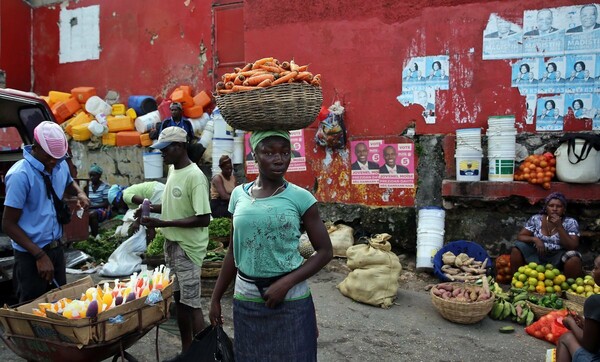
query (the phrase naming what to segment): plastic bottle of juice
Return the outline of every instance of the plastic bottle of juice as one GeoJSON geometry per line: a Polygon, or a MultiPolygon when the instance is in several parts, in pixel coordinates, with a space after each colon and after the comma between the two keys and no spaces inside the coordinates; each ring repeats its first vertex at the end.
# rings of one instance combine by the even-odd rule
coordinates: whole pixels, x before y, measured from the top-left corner
{"type": "Polygon", "coordinates": [[[142,218],[146,216],[147,218],[150,214],[150,207],[151,203],[150,200],[146,199],[144,199],[142,205],[141,216],[142,218]]]}

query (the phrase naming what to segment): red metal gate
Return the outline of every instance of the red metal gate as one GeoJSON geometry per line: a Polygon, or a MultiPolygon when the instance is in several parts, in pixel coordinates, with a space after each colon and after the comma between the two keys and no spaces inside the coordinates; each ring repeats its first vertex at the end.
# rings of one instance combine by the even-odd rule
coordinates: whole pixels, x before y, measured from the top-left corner
{"type": "Polygon", "coordinates": [[[245,64],[244,53],[244,31],[243,2],[238,0],[234,1],[230,0],[218,0],[213,3],[213,57],[214,83],[220,81],[221,77],[224,73],[231,72],[234,67],[241,67],[245,64]]]}

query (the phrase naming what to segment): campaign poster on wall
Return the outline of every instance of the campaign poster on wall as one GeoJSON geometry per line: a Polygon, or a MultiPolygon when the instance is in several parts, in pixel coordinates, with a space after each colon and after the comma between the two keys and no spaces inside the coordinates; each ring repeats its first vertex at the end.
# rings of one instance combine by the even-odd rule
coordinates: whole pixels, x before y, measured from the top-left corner
{"type": "Polygon", "coordinates": [[[537,94],[539,69],[538,71],[539,61],[534,58],[523,58],[512,65],[512,79],[511,83],[512,87],[518,87],[520,92],[522,95],[533,94],[537,94]]]}
{"type": "Polygon", "coordinates": [[[533,124],[536,107],[537,96],[535,95],[527,95],[525,101],[526,109],[525,120],[525,124],[533,124]]]}
{"type": "Polygon", "coordinates": [[[380,144],[381,165],[379,169],[379,188],[414,188],[414,144],[410,143],[399,143],[397,144],[380,144]]]}
{"type": "Polygon", "coordinates": [[[521,27],[503,18],[497,14],[491,14],[486,27],[483,33],[483,50],[482,55],[483,59],[497,59],[522,58],[522,31],[521,27]]]}
{"type": "Polygon", "coordinates": [[[566,14],[568,11],[566,6],[559,8],[548,8],[536,10],[530,10],[524,11],[523,20],[523,56],[542,56],[546,57],[551,56],[559,56],[564,54],[565,44],[565,30],[567,26],[567,19],[566,14]]]}
{"type": "Polygon", "coordinates": [[[594,111],[593,104],[592,93],[569,93],[565,95],[565,101],[564,108],[565,110],[569,108],[572,109],[574,117],[577,119],[589,118],[593,118],[595,114],[595,109],[594,111]]]}
{"type": "Polygon", "coordinates": [[[402,73],[402,92],[406,92],[416,90],[423,89],[426,87],[427,73],[426,57],[412,57],[405,66],[402,73]]]}
{"type": "Polygon", "coordinates": [[[351,141],[351,147],[352,151],[351,158],[351,184],[378,184],[379,180],[379,170],[382,160],[380,153],[380,147],[384,142],[381,140],[360,140],[356,141],[351,141]]]}
{"type": "Polygon", "coordinates": [[[600,47],[600,23],[598,23],[598,8],[597,4],[587,4],[579,6],[571,6],[566,12],[568,27],[565,32],[565,50],[566,54],[583,54],[597,52],[600,47]]]}
{"type": "Polygon", "coordinates": [[[432,87],[430,88],[436,89],[449,90],[449,56],[444,55],[442,56],[432,56],[426,57],[427,76],[426,83],[427,87],[432,87]]]}
{"type": "Polygon", "coordinates": [[[562,131],[565,111],[564,106],[564,95],[556,95],[558,96],[542,97],[538,99],[537,107],[536,128],[537,131],[562,131]]]}
{"type": "Polygon", "coordinates": [[[594,93],[592,97],[593,110],[595,113],[593,119],[592,126],[592,130],[600,130],[600,94],[598,93],[594,93]]]}
{"type": "MultiPolygon", "coordinates": [[[[290,131],[291,151],[292,154],[290,164],[288,168],[288,172],[293,172],[306,171],[306,154],[304,138],[304,130],[294,130],[290,131]]],[[[245,143],[247,152],[246,155],[246,174],[258,174],[258,168],[254,158],[250,143],[250,133],[245,133],[245,143]]]]}
{"type": "Polygon", "coordinates": [[[586,54],[584,55],[567,55],[566,60],[566,65],[567,73],[565,76],[565,93],[576,93],[593,92],[595,84],[594,74],[595,76],[596,54],[586,54]]]}
{"type": "Polygon", "coordinates": [[[538,93],[542,94],[547,93],[564,93],[565,89],[566,59],[563,55],[559,57],[545,58],[538,58],[539,66],[538,65],[539,72],[538,93]]]}

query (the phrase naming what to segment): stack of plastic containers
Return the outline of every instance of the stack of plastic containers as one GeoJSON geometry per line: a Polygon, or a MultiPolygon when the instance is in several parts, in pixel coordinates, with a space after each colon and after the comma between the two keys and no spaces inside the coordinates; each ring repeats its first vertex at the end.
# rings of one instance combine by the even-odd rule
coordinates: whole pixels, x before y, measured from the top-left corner
{"type": "Polygon", "coordinates": [[[445,230],[445,212],[441,207],[429,206],[420,209],[418,213],[417,246],[416,269],[433,269],[433,259],[437,252],[443,245],[445,230]]]}
{"type": "Polygon", "coordinates": [[[482,157],[481,134],[481,128],[467,128],[465,129],[456,129],[456,152],[455,156],[456,160],[456,175],[457,181],[479,181],[481,177],[481,163],[482,157]]]}
{"type": "Polygon", "coordinates": [[[488,140],[488,149],[489,171],[488,175],[489,181],[514,181],[514,168],[516,148],[516,137],[517,131],[515,127],[515,116],[507,115],[509,116],[495,116],[489,117],[488,122],[487,136],[488,140]]]}

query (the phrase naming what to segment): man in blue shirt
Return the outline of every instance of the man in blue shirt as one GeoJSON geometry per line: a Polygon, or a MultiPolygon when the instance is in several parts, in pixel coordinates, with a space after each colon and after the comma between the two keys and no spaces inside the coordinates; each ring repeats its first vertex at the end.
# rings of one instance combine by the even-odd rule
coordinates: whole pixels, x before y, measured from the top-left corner
{"type": "Polygon", "coordinates": [[[155,129],[150,132],[150,139],[157,139],[162,131],[163,130],[168,127],[179,127],[185,130],[187,134],[187,142],[189,145],[194,138],[194,131],[191,122],[187,118],[183,117],[183,111],[182,104],[177,102],[173,102],[170,106],[171,116],[162,121],[160,125],[155,129]]]}
{"type": "Polygon", "coordinates": [[[65,193],[78,196],[78,207],[87,208],[89,205],[89,199],[72,178],[65,157],[68,145],[65,135],[60,126],[52,122],[44,121],[34,129],[34,142],[32,146],[26,146],[23,152],[24,159],[19,161],[12,166],[5,177],[6,190],[5,207],[2,220],[2,228],[11,239],[15,257],[15,261],[13,278],[16,282],[16,293],[21,303],[38,297],[55,287],[66,283],[66,269],[64,253],[60,243],[63,230],[57,218],[57,212],[50,189],[46,187],[45,178],[46,176],[58,198],[62,199],[65,193]]]}

